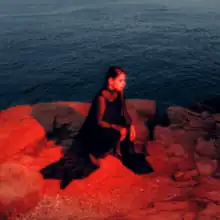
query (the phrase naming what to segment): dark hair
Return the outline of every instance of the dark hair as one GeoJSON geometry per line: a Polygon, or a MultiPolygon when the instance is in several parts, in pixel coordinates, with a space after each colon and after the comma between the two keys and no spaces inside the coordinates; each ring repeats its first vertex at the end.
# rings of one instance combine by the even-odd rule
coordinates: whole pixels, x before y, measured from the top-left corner
{"type": "Polygon", "coordinates": [[[105,81],[105,85],[109,84],[108,83],[108,79],[111,78],[115,79],[113,78],[115,78],[122,73],[126,74],[125,73],[125,72],[121,67],[115,66],[111,66],[106,74],[105,81]]]}

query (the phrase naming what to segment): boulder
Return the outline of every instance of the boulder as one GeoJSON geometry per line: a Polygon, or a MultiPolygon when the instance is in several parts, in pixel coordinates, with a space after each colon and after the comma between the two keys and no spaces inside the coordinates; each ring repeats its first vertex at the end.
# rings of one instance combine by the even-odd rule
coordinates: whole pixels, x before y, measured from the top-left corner
{"type": "MultiPolygon", "coordinates": [[[[126,102],[128,110],[129,112],[129,109],[135,109],[140,118],[144,121],[145,121],[153,117],[156,113],[156,103],[154,100],[150,100],[132,99],[126,99],[126,102]]],[[[75,102],[63,102],[59,101],[61,102],[55,102],[55,104],[59,104],[68,106],[70,107],[85,117],[86,116],[87,116],[91,103],[75,102]]]]}
{"type": "Polygon", "coordinates": [[[181,134],[183,135],[177,136],[179,137],[175,139],[175,143],[177,143],[181,145],[186,151],[190,153],[194,153],[195,152],[197,139],[200,137],[204,137],[202,136],[204,135],[199,132],[195,130],[187,131],[186,130],[181,134]]]}
{"type": "Polygon", "coordinates": [[[185,109],[182,107],[169,107],[167,110],[167,112],[170,122],[172,125],[176,125],[176,127],[183,128],[187,123],[188,125],[188,121],[186,109],[185,109]]]}
{"type": "Polygon", "coordinates": [[[197,205],[195,203],[187,201],[167,201],[165,202],[156,202],[154,203],[154,207],[159,211],[176,211],[180,210],[189,211],[197,211],[198,209],[197,205]]]}
{"type": "Polygon", "coordinates": [[[216,170],[218,165],[218,161],[216,160],[204,159],[200,159],[200,160],[196,162],[196,165],[199,172],[201,176],[210,176],[214,174],[216,170]]]}
{"type": "Polygon", "coordinates": [[[72,109],[78,113],[83,116],[84,119],[88,114],[89,110],[91,106],[91,103],[85,102],[71,102],[57,101],[59,102],[54,102],[54,104],[56,104],[68,107],[72,109]]]}
{"type": "Polygon", "coordinates": [[[193,212],[186,212],[184,215],[183,220],[197,220],[197,213],[193,212]]]}
{"type": "Polygon", "coordinates": [[[212,140],[207,141],[202,138],[198,138],[197,142],[196,151],[197,155],[202,157],[206,157],[212,159],[216,159],[218,158],[217,151],[216,147],[214,145],[214,141],[212,140]]]}
{"type": "Polygon", "coordinates": [[[161,175],[157,174],[157,177],[151,183],[153,188],[155,192],[154,202],[165,202],[177,200],[184,200],[186,193],[184,190],[179,188],[175,181],[174,181],[168,176],[164,174],[165,175],[161,175]]]}
{"type": "Polygon", "coordinates": [[[168,110],[168,116],[172,125],[175,125],[176,127],[183,128],[188,131],[192,131],[193,130],[200,134],[201,135],[207,137],[205,138],[211,137],[216,127],[216,122],[213,116],[206,112],[198,113],[191,111],[188,109],[181,107],[169,107],[168,110]]]}
{"type": "Polygon", "coordinates": [[[183,159],[178,162],[180,163],[177,163],[177,170],[184,172],[190,171],[195,169],[196,167],[195,161],[194,161],[192,157],[191,159],[191,156],[186,157],[188,158],[181,158],[183,159]]]}
{"type": "Polygon", "coordinates": [[[0,213],[13,216],[19,213],[25,212],[32,208],[36,206],[36,205],[40,200],[42,195],[41,192],[43,180],[40,174],[31,170],[24,166],[19,164],[13,163],[5,163],[0,165],[0,213]]]}
{"type": "Polygon", "coordinates": [[[157,158],[164,159],[166,156],[166,149],[163,144],[160,143],[160,141],[148,141],[146,146],[149,154],[152,155],[157,158]]]}
{"type": "Polygon", "coordinates": [[[156,102],[154,100],[150,100],[132,99],[127,99],[126,101],[128,108],[128,109],[132,106],[137,112],[140,118],[144,121],[145,121],[154,117],[156,113],[156,102]]]}
{"type": "Polygon", "coordinates": [[[179,144],[171,144],[166,150],[166,152],[168,156],[181,157],[187,157],[187,155],[183,147],[179,144]]]}
{"type": "Polygon", "coordinates": [[[185,181],[190,180],[194,178],[199,176],[199,174],[197,170],[195,168],[194,170],[186,171],[188,172],[179,171],[175,173],[174,174],[173,176],[176,181],[185,181]]]}
{"type": "Polygon", "coordinates": [[[202,195],[206,192],[219,190],[220,188],[220,181],[217,179],[212,177],[202,176],[200,178],[200,185],[196,188],[194,190],[195,195],[202,195]]]}
{"type": "MultiPolygon", "coordinates": [[[[19,120],[10,124],[11,119],[6,123],[1,124],[0,133],[0,147],[1,153],[0,158],[0,162],[7,161],[13,155],[20,152],[25,150],[29,150],[33,153],[39,150],[39,147],[43,146],[42,145],[42,141],[46,140],[45,139],[45,134],[44,129],[40,126],[36,120],[32,118],[27,115],[23,115],[19,120]]],[[[7,112],[6,110],[3,114],[4,117],[7,118],[7,112]]],[[[9,113],[8,118],[12,114],[12,110],[10,110],[9,113]]],[[[14,107],[14,113],[16,116],[16,110],[14,107]]]]}
{"type": "MultiPolygon", "coordinates": [[[[135,109],[140,118],[144,119],[142,120],[147,120],[155,115],[156,111],[156,103],[154,100],[150,100],[132,99],[126,99],[126,102],[128,110],[131,109],[135,109]]],[[[85,102],[68,102],[58,101],[60,102],[55,102],[55,104],[59,104],[68,106],[84,116],[84,117],[87,116],[89,110],[91,105],[91,103],[85,102]]]]}
{"type": "Polygon", "coordinates": [[[156,141],[158,141],[164,145],[166,147],[167,147],[173,143],[174,143],[174,139],[171,131],[169,128],[169,127],[156,126],[154,132],[154,136],[156,141]]]}
{"type": "MultiPolygon", "coordinates": [[[[67,147],[71,145],[71,141],[74,136],[80,128],[88,113],[91,103],[59,102],[55,103],[45,103],[37,104],[33,106],[32,115],[42,126],[45,130],[48,138],[51,138],[55,140],[57,144],[60,144],[67,147]]],[[[127,105],[128,111],[132,119],[132,121],[136,129],[136,143],[135,147],[137,152],[145,152],[145,145],[148,139],[149,134],[143,118],[143,114],[138,113],[138,110],[143,113],[144,109],[148,109],[148,105],[151,110],[155,103],[152,101],[145,100],[138,102],[138,100],[128,100],[127,105]],[[141,108],[141,102],[143,105],[141,108]]],[[[154,114],[152,109],[150,114],[154,114]]]]}
{"type": "MultiPolygon", "coordinates": [[[[44,129],[46,133],[47,138],[55,140],[58,144],[62,144],[63,145],[62,141],[64,141],[72,139],[77,132],[81,126],[84,120],[84,117],[79,113],[72,108],[66,105],[51,103],[40,103],[40,104],[33,105],[31,114],[33,118],[38,121],[38,122],[44,129]]],[[[68,142],[69,145],[72,142],[68,142]]]]}
{"type": "MultiPolygon", "coordinates": [[[[146,147],[150,155],[146,158],[153,168],[155,172],[144,175],[137,175],[122,165],[121,161],[110,155],[100,160],[101,167],[86,178],[78,180],[73,180],[65,190],[59,190],[59,180],[43,180],[39,172],[44,167],[62,158],[63,147],[71,144],[72,139],[79,129],[88,113],[91,103],[69,102],[41,103],[32,106],[17,106],[0,112],[0,148],[3,153],[0,160],[3,163],[0,167],[0,218],[9,216],[9,213],[22,213],[31,210],[15,220],[34,219],[67,219],[73,217],[77,220],[86,219],[100,220],[129,219],[133,220],[144,219],[184,219],[196,219],[199,208],[194,202],[206,204],[211,203],[220,204],[219,193],[219,179],[209,177],[217,173],[216,168],[218,163],[216,155],[220,150],[217,143],[219,125],[216,120],[217,116],[213,116],[206,112],[197,112],[181,107],[168,107],[168,115],[171,123],[168,127],[156,126],[155,133],[156,141],[148,142],[149,132],[145,125],[146,121],[154,117],[156,113],[156,103],[152,100],[126,100],[128,109],[136,129],[137,134],[135,150],[142,153],[146,147]],[[216,139],[213,141],[207,139],[211,137],[216,139]],[[5,158],[9,161],[3,164],[5,158]],[[27,138],[23,135],[27,132],[27,138]],[[2,148],[7,144],[8,148],[2,148]]],[[[201,214],[201,218],[210,216],[209,205],[201,214]]],[[[217,207],[211,207],[216,215],[217,207]]]]}
{"type": "Polygon", "coordinates": [[[63,148],[61,147],[56,147],[54,148],[45,148],[36,156],[35,157],[20,153],[21,154],[18,154],[12,158],[11,157],[10,162],[16,163],[22,165],[26,167],[31,171],[31,170],[39,172],[43,167],[47,166],[47,165],[57,161],[63,156],[63,148]]]}
{"type": "Polygon", "coordinates": [[[205,209],[198,214],[198,219],[205,220],[219,219],[220,217],[220,206],[212,203],[209,203],[205,209]]]}

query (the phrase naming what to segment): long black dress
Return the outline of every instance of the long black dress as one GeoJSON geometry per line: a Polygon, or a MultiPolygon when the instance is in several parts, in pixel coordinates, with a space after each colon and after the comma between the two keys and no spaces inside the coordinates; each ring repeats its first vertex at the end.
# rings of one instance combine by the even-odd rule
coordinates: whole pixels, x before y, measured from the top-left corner
{"type": "Polygon", "coordinates": [[[77,179],[86,177],[99,167],[91,162],[90,156],[91,154],[97,158],[103,157],[108,153],[114,153],[117,145],[120,141],[120,131],[114,127],[121,126],[127,128],[127,137],[120,143],[120,147],[122,155],[121,160],[124,165],[135,172],[140,174],[143,173],[148,173],[153,171],[151,167],[146,160],[144,154],[138,154],[134,152],[134,144],[129,139],[129,128],[132,122],[127,110],[124,97],[119,93],[114,92],[116,96],[115,100],[111,100],[104,94],[112,92],[106,89],[102,89],[95,97],[92,103],[90,110],[86,119],[79,131],[78,135],[74,139],[71,147],[59,161],[49,165],[41,170],[42,175],[46,178],[56,178],[61,179],[61,188],[65,188],[72,179],[77,179]]]}

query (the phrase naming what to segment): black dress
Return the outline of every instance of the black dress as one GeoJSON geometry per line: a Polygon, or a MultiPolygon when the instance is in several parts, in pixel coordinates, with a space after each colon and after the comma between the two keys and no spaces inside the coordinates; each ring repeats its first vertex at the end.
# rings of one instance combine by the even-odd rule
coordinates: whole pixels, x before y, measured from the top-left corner
{"type": "Polygon", "coordinates": [[[134,144],[129,139],[129,129],[132,122],[127,110],[124,97],[119,93],[115,92],[116,96],[115,100],[111,100],[106,97],[105,92],[109,93],[112,92],[103,88],[95,97],[93,101],[88,115],[79,131],[77,136],[74,139],[71,147],[60,160],[42,169],[41,172],[45,178],[56,178],[61,179],[61,188],[65,188],[72,179],[77,179],[86,177],[99,167],[91,162],[90,156],[91,154],[97,158],[103,157],[110,152],[114,154],[116,146],[120,144],[121,153],[122,155],[120,158],[123,164],[130,169],[137,173],[148,173],[153,171],[151,167],[146,160],[144,154],[138,154],[134,152],[134,144]],[[119,126],[127,128],[127,135],[125,139],[120,143],[120,133],[117,128],[119,126]]]}

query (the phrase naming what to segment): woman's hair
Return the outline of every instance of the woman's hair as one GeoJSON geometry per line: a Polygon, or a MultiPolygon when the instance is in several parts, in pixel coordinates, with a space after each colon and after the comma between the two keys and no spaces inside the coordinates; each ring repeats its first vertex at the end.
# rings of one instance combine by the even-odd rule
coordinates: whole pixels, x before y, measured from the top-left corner
{"type": "Polygon", "coordinates": [[[121,67],[115,66],[111,66],[107,72],[106,74],[105,81],[105,85],[107,86],[109,78],[113,78],[113,79],[117,77],[118,76],[123,73],[124,75],[125,73],[125,72],[121,67]]]}

